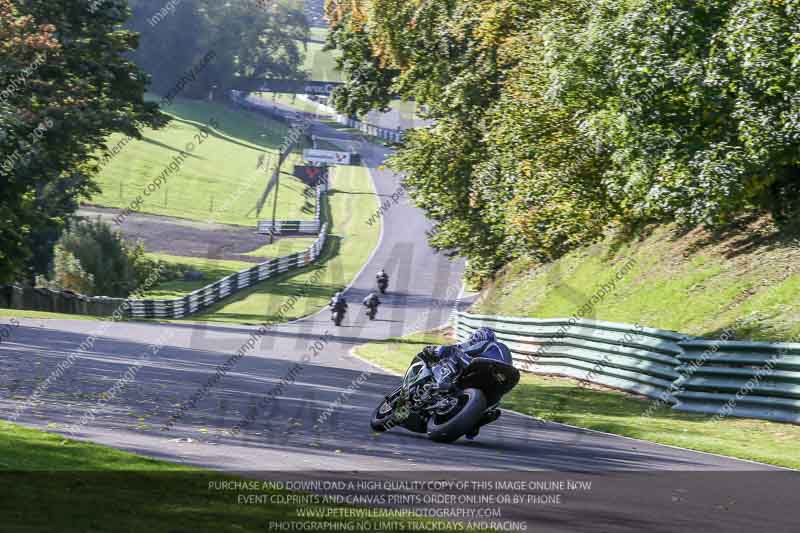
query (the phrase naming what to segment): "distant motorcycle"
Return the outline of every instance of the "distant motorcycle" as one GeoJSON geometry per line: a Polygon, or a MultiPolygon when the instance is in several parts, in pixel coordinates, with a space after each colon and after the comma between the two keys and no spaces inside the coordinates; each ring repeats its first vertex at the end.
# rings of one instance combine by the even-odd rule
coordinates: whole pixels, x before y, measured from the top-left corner
{"type": "Polygon", "coordinates": [[[520,378],[519,371],[513,366],[512,357],[507,346],[493,341],[473,356],[462,353],[460,371],[448,360],[430,365],[418,356],[413,359],[399,387],[386,397],[374,411],[370,426],[377,431],[386,431],[397,426],[419,433],[427,433],[428,437],[437,442],[453,442],[463,436],[474,438],[478,433],[479,428],[497,420],[500,415],[499,405],[501,398],[515,387],[520,378]],[[444,393],[437,389],[434,372],[440,373],[447,372],[456,374],[453,380],[454,387],[444,393]]]}
{"type": "Polygon", "coordinates": [[[379,290],[381,294],[385,294],[388,287],[388,279],[386,278],[379,278],[377,281],[377,285],[379,290]]]}
{"type": "Polygon", "coordinates": [[[346,311],[342,309],[337,309],[339,310],[334,310],[332,313],[332,320],[335,324],[337,326],[341,326],[341,325],[346,313],[346,311]]]}

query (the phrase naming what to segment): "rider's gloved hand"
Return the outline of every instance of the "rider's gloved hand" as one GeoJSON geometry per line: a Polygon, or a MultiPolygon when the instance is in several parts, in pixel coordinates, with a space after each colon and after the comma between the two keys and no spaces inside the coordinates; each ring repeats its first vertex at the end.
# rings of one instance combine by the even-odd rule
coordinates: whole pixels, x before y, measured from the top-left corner
{"type": "Polygon", "coordinates": [[[436,346],[428,345],[419,353],[419,357],[424,361],[428,363],[436,363],[439,359],[436,346]]]}

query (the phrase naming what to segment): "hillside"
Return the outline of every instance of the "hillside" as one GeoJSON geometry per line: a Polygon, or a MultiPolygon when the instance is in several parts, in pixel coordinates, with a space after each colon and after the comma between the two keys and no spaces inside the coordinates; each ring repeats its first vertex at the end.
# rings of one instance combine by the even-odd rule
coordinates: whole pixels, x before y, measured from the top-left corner
{"type": "MultiPolygon", "coordinates": [[[[280,122],[215,103],[187,100],[178,100],[164,109],[174,120],[162,130],[144,129],[142,140],[126,142],[119,133],[108,140],[108,147],[113,148],[123,141],[117,155],[104,165],[96,178],[103,191],[91,199],[94,205],[119,208],[128,207],[147,185],[160,175],[190,144],[194,149],[180,166],[179,171],[168,176],[166,185],[158,189],[141,207],[142,212],[203,221],[212,220],[222,223],[253,226],[257,219],[252,210],[256,200],[261,194],[269,178],[264,169],[257,169],[259,158],[266,152],[269,171],[274,167],[279,149],[288,133],[288,127],[280,122]],[[202,133],[213,118],[216,124],[207,136],[202,133]]],[[[291,177],[283,177],[281,181],[277,218],[286,220],[311,219],[314,214],[304,210],[303,183],[291,177]]],[[[299,161],[300,156],[292,154],[286,168],[291,169],[291,163],[299,161]]],[[[265,205],[271,205],[272,194],[265,205]]]]}
{"type": "Polygon", "coordinates": [[[641,237],[627,239],[620,235],[608,237],[600,243],[580,249],[547,266],[521,260],[511,263],[497,275],[484,291],[472,311],[489,314],[540,317],[568,317],[597,294],[593,316],[584,317],[618,322],[633,323],[713,338],[729,327],[738,339],[769,340],[790,340],[800,334],[800,244],[795,236],[779,233],[768,218],[752,218],[715,234],[698,228],[685,234],[673,226],[652,227],[641,237]],[[614,285],[612,281],[618,271],[622,278],[614,285]],[[603,284],[608,284],[608,293],[601,297],[603,284]]]}

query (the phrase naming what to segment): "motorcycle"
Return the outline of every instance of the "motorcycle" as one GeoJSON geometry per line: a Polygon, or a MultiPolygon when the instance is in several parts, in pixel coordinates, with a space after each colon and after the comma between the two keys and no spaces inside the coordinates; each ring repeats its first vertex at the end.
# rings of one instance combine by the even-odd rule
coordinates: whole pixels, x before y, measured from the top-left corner
{"type": "Polygon", "coordinates": [[[461,364],[456,367],[451,361],[445,360],[430,365],[418,356],[413,359],[399,387],[386,397],[373,412],[370,426],[376,431],[383,432],[399,426],[414,432],[425,433],[431,440],[448,443],[453,442],[464,436],[471,439],[476,437],[481,427],[497,420],[501,413],[498,407],[502,397],[516,386],[520,378],[520,373],[513,365],[511,353],[504,344],[493,342],[472,357],[463,353],[459,355],[461,364]],[[445,376],[447,372],[456,374],[453,380],[454,386],[448,391],[438,391],[436,375],[445,376]]]}
{"type": "Polygon", "coordinates": [[[342,309],[336,309],[338,310],[333,310],[331,318],[333,322],[334,322],[336,326],[341,326],[343,320],[346,313],[346,311],[342,309]]]}
{"type": "Polygon", "coordinates": [[[377,281],[378,288],[381,294],[385,294],[388,287],[388,279],[384,278],[379,278],[377,281]]]}

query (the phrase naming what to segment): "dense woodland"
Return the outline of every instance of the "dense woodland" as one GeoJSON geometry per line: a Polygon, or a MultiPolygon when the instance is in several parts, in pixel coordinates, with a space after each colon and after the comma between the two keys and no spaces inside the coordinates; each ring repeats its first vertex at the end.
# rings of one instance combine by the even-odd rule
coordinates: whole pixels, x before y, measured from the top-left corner
{"type": "Polygon", "coordinates": [[[329,44],[343,50],[340,65],[349,81],[334,97],[339,108],[355,114],[386,106],[391,98],[415,99],[437,125],[414,133],[393,161],[394,167],[407,173],[407,184],[416,201],[436,223],[431,241],[439,248],[468,257],[472,277],[482,280],[516,257],[529,257],[545,261],[597,238],[612,226],[634,228],[644,223],[672,222],[719,227],[746,213],[768,212],[785,227],[797,222],[800,211],[800,0],[327,0],[327,11],[334,27],[329,44]]]}

